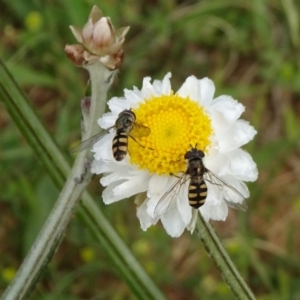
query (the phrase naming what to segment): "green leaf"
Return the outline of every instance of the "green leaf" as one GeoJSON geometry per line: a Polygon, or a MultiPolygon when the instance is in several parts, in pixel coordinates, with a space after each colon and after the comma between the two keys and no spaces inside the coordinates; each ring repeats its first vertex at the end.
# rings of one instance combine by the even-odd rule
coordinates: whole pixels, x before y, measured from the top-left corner
{"type": "Polygon", "coordinates": [[[55,78],[52,77],[45,73],[43,73],[39,71],[35,71],[32,69],[23,65],[17,64],[19,65],[13,64],[12,63],[9,67],[9,71],[12,73],[16,80],[21,85],[37,85],[47,87],[55,87],[56,82],[55,78]]]}

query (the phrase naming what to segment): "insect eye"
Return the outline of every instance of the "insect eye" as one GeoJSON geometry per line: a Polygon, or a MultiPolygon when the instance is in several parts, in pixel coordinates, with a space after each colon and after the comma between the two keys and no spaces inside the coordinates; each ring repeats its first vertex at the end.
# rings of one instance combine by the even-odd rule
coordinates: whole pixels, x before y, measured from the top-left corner
{"type": "Polygon", "coordinates": [[[204,158],[205,155],[203,151],[201,150],[196,151],[198,152],[198,156],[201,156],[199,157],[204,158]]]}
{"type": "Polygon", "coordinates": [[[192,158],[193,156],[192,152],[190,151],[186,152],[186,153],[184,157],[187,161],[188,160],[192,158]]]}
{"type": "Polygon", "coordinates": [[[130,113],[134,118],[135,120],[136,118],[136,114],[131,110],[129,111],[130,113]]]}

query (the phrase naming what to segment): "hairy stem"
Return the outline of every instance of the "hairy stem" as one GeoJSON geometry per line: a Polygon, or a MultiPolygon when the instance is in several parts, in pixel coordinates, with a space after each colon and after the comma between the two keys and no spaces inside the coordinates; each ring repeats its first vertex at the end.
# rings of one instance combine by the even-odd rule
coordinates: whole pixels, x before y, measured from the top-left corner
{"type": "Polygon", "coordinates": [[[215,263],[221,274],[228,285],[237,299],[246,300],[255,300],[255,297],[237,270],[224,248],[211,225],[204,220],[200,213],[197,221],[195,230],[202,241],[210,257],[215,263]]]}

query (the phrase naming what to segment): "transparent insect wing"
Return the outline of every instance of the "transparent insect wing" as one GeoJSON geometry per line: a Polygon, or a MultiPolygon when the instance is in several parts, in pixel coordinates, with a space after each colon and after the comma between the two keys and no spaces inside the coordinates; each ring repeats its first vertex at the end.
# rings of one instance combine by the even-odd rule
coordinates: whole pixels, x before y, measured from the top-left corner
{"type": "Polygon", "coordinates": [[[208,185],[208,193],[210,194],[214,194],[215,197],[219,199],[224,199],[224,200],[229,207],[236,209],[242,210],[246,210],[248,206],[247,205],[244,195],[234,187],[222,179],[211,171],[207,170],[204,175],[204,179],[208,185]]]}
{"type": "Polygon", "coordinates": [[[182,182],[181,186],[178,192],[176,199],[178,210],[182,220],[185,224],[189,224],[191,220],[193,211],[195,210],[198,211],[198,209],[194,208],[190,205],[189,196],[190,176],[186,174],[186,178],[184,182],[182,182]]]}
{"type": "Polygon", "coordinates": [[[71,153],[78,152],[80,152],[88,148],[90,148],[97,142],[106,134],[110,132],[108,131],[114,127],[114,126],[111,127],[99,133],[84,141],[77,145],[73,148],[71,149],[71,153]]]}
{"type": "Polygon", "coordinates": [[[225,201],[228,207],[239,210],[245,211],[249,208],[248,207],[246,200],[244,198],[243,202],[239,203],[235,203],[228,201],[224,198],[225,201]]]}
{"type": "Polygon", "coordinates": [[[141,227],[144,228],[143,224],[144,224],[146,229],[148,227],[147,224],[155,224],[158,222],[159,218],[153,218],[148,214],[147,209],[147,203],[149,200],[149,198],[146,198],[146,200],[144,200],[144,195],[141,197],[143,197],[142,199],[140,198],[139,200],[139,195],[141,195],[140,193],[136,198],[135,204],[136,202],[137,206],[137,215],[140,220],[141,224],[141,227]]]}
{"type": "Polygon", "coordinates": [[[139,138],[149,136],[151,132],[150,128],[147,127],[141,124],[135,122],[133,125],[133,126],[132,130],[130,134],[134,137],[135,137],[139,138]]]}
{"type": "Polygon", "coordinates": [[[245,198],[246,198],[243,194],[239,192],[236,188],[231,185],[229,185],[224,187],[224,191],[226,192],[224,196],[224,199],[229,207],[236,209],[243,210],[247,210],[248,206],[245,198]]]}
{"type": "Polygon", "coordinates": [[[175,198],[179,193],[182,186],[188,179],[186,173],[185,173],[169,188],[167,192],[164,193],[160,199],[159,199],[154,211],[154,217],[160,217],[168,212],[177,208],[176,198],[175,198]]]}

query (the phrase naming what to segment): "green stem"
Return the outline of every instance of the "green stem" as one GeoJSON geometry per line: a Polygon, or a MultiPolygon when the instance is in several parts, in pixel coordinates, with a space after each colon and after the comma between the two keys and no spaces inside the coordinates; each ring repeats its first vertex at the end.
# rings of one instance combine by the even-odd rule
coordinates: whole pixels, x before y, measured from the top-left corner
{"type": "Polygon", "coordinates": [[[203,219],[202,215],[200,213],[197,221],[195,230],[202,241],[210,257],[215,263],[218,269],[222,275],[224,279],[231,289],[233,293],[237,299],[246,300],[255,300],[255,297],[237,270],[235,266],[228,255],[220,241],[211,225],[203,219]]]}

